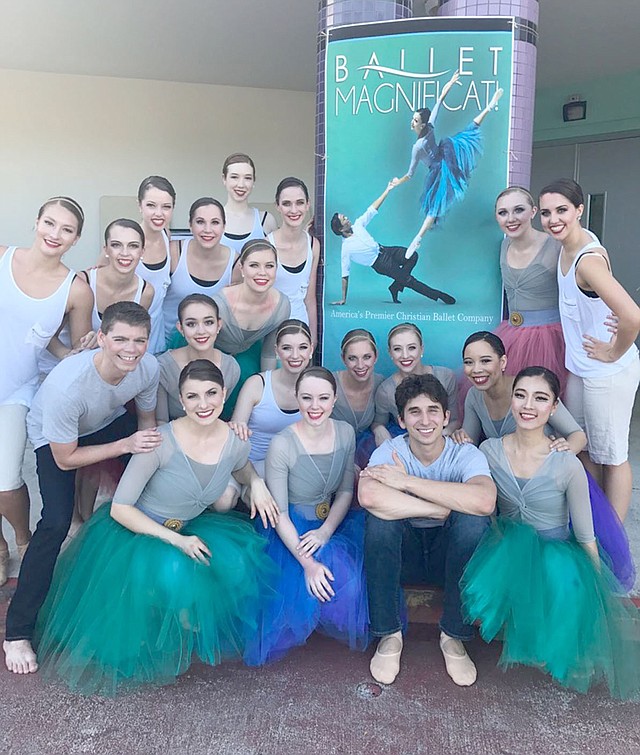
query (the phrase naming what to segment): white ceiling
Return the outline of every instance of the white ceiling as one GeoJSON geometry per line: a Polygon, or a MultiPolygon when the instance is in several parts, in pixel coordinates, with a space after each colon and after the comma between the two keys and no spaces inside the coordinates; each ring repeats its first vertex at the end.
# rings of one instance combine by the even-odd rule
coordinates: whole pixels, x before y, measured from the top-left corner
{"type": "MultiPolygon", "coordinates": [[[[0,68],[242,86],[307,91],[315,89],[317,6],[316,0],[0,0],[0,68]]],[[[640,28],[640,0],[540,0],[538,63],[538,87],[546,87],[639,69],[638,35],[640,28]]],[[[416,15],[425,7],[420,0],[414,0],[416,15]]]]}

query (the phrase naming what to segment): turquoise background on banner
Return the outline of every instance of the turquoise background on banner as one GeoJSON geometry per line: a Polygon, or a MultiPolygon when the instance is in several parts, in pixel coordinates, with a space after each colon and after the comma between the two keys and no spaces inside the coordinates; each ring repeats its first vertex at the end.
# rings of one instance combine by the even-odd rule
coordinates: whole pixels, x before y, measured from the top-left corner
{"type": "MultiPolygon", "coordinates": [[[[323,364],[332,370],[341,368],[339,341],[348,330],[361,326],[373,332],[381,349],[377,371],[388,375],[394,370],[386,351],[386,336],[390,328],[402,321],[413,321],[423,330],[426,362],[459,369],[461,344],[472,331],[493,329],[500,323],[502,288],[498,264],[501,235],[494,216],[495,197],[507,185],[510,100],[512,69],[512,32],[470,31],[434,31],[330,41],[327,48],[326,98],[325,262],[323,364]],[[471,59],[462,68],[473,75],[462,75],[439,110],[434,128],[437,141],[463,130],[482,109],[498,85],[506,90],[497,108],[482,121],[483,154],[470,179],[468,192],[423,239],[413,275],[427,284],[455,296],[457,303],[449,306],[428,299],[406,288],[400,295],[401,305],[393,304],[388,290],[391,280],[362,265],[351,264],[347,305],[335,306],[329,302],[341,299],[340,238],[331,232],[330,221],[335,212],[344,213],[354,222],[385,189],[389,180],[405,175],[416,136],[409,126],[414,110],[400,95],[391,113],[371,112],[365,101],[352,113],[365,88],[373,103],[375,90],[384,84],[377,94],[378,109],[392,108],[396,83],[411,97],[416,80],[393,73],[357,70],[369,64],[374,52],[379,65],[398,70],[404,49],[404,72],[437,74],[424,89],[428,98],[417,107],[433,107],[438,93],[459,66],[460,55],[471,59]],[[473,81],[481,103],[472,97],[462,106],[473,81]],[[347,98],[351,87],[355,85],[355,100],[347,98]],[[489,48],[502,48],[496,57],[489,48]]],[[[380,245],[408,246],[424,220],[419,202],[427,170],[421,163],[412,179],[392,191],[367,229],[380,245]]]]}

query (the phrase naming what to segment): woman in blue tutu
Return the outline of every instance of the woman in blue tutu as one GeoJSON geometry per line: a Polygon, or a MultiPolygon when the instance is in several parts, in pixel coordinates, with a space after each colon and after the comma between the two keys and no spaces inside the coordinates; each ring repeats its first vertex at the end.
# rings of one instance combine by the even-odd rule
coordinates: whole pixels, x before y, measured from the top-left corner
{"type": "Polygon", "coordinates": [[[278,599],[267,606],[260,629],[245,658],[250,664],[259,664],[278,659],[292,647],[303,644],[315,629],[348,644],[350,648],[365,649],[368,638],[367,596],[363,568],[364,511],[350,511],[354,481],[354,459],[355,437],[351,425],[330,418],[336,399],[336,382],[331,372],[321,367],[310,367],[301,374],[295,387],[302,418],[275,436],[270,445],[266,461],[267,484],[281,512],[275,530],[268,530],[268,552],[282,571],[276,587],[278,599]]]}
{"type": "Polygon", "coordinates": [[[463,197],[467,189],[469,179],[482,152],[480,126],[487,114],[494,109],[503,93],[503,89],[497,89],[487,106],[483,109],[463,131],[437,142],[435,135],[435,122],[439,111],[448,93],[461,77],[457,70],[442,89],[433,109],[425,108],[415,111],[411,121],[411,129],[417,134],[417,140],[412,149],[411,160],[408,171],[403,177],[391,180],[394,186],[400,185],[413,177],[419,162],[425,163],[427,170],[422,198],[422,211],[425,217],[423,224],[406,251],[408,257],[418,249],[424,235],[438,220],[444,216],[452,204],[463,197]]]}
{"type": "MultiPolygon", "coordinates": [[[[485,331],[478,331],[467,338],[463,347],[463,368],[466,376],[472,385],[465,398],[463,427],[452,434],[452,439],[457,443],[470,442],[477,445],[482,438],[500,438],[516,430],[516,421],[510,409],[514,382],[514,377],[505,373],[508,365],[504,344],[496,334],[485,331]]],[[[596,534],[604,556],[622,585],[630,590],[635,581],[635,569],[624,527],[608,499],[591,475],[587,474],[592,513],[596,534]]],[[[552,452],[570,451],[574,454],[581,453],[586,443],[586,435],[559,399],[544,430],[550,438],[552,452]]]]}
{"type": "Polygon", "coordinates": [[[553,452],[545,428],[551,414],[557,409],[560,386],[557,375],[542,367],[527,367],[515,377],[511,406],[516,431],[501,438],[490,438],[481,445],[498,490],[498,517],[467,566],[461,582],[464,610],[469,621],[479,621],[481,634],[487,642],[498,636],[504,641],[500,664],[505,668],[515,664],[533,665],[547,672],[560,684],[585,693],[593,684],[604,681],[613,697],[628,699],[640,695],[640,616],[632,602],[619,596],[618,582],[605,564],[600,562],[591,513],[588,484],[584,469],[574,454],[553,452]],[[568,529],[571,516],[573,532],[568,529]]]}
{"type": "Polygon", "coordinates": [[[219,418],[226,397],[221,371],[207,359],[190,362],[180,374],[180,393],[186,415],[161,427],[162,443],[154,452],[132,456],[111,503],[98,510],[58,561],[52,585],[40,615],[36,643],[39,666],[48,677],[62,679],[73,691],[111,695],[144,683],[169,684],[190,666],[193,656],[213,665],[227,658],[242,658],[246,637],[255,633],[262,605],[270,598],[274,564],[264,552],[264,540],[256,533],[247,516],[233,512],[208,511],[228,484],[231,475],[250,488],[252,516],[259,512],[264,524],[277,522],[277,506],[247,460],[249,449],[219,418]]]}
{"type": "Polygon", "coordinates": [[[374,371],[378,356],[377,344],[373,335],[366,329],[352,329],[345,334],[341,343],[341,357],[346,369],[333,372],[337,388],[336,400],[332,414],[333,419],[349,422],[356,435],[355,464],[360,469],[364,469],[367,465],[370,456],[376,446],[371,427],[375,414],[375,392],[385,378],[374,371]]]}

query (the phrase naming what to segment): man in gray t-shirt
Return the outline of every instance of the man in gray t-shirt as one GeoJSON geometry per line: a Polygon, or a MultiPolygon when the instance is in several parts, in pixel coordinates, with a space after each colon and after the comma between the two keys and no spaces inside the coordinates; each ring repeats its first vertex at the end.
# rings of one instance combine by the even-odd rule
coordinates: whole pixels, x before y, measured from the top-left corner
{"type": "Polygon", "coordinates": [[[128,301],[115,303],[105,309],[98,337],[99,350],[82,352],[65,359],[51,371],[35,397],[27,421],[29,436],[36,452],[38,480],[43,503],[41,518],[24,557],[16,591],[7,612],[5,651],[7,668],[16,673],[29,673],[38,670],[31,642],[38,613],[47,595],[59,550],[68,532],[73,510],[76,469],[105,460],[136,453],[150,452],[160,444],[161,438],[155,426],[155,407],[160,367],[154,357],[146,354],[150,325],[149,314],[139,305],[128,301]],[[135,404],[137,420],[123,408],[132,399],[135,404]]]}
{"type": "Polygon", "coordinates": [[[368,510],[365,532],[365,564],[369,601],[371,635],[381,638],[370,666],[373,677],[381,683],[391,684],[399,672],[402,647],[401,576],[417,563],[423,576],[428,580],[441,583],[444,588],[444,602],[441,620],[440,646],[448,673],[457,685],[467,686],[475,682],[476,670],[462,643],[473,637],[473,627],[463,621],[459,584],[464,569],[486,529],[495,506],[496,492],[485,457],[478,449],[468,444],[458,445],[442,434],[449,419],[447,392],[432,374],[406,377],[395,390],[399,422],[408,434],[384,442],[372,455],[367,469],[362,472],[358,492],[360,504],[368,510]]]}

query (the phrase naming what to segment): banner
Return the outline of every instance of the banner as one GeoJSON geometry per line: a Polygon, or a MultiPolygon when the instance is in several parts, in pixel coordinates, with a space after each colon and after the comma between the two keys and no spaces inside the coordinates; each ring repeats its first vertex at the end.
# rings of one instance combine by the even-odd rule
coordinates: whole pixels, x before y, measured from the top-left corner
{"type": "Polygon", "coordinates": [[[338,27],[329,30],[325,78],[326,179],[325,184],[325,245],[323,363],[330,369],[340,369],[340,340],[349,329],[366,328],[374,334],[381,350],[377,371],[389,375],[393,370],[386,348],[387,332],[395,325],[404,321],[415,323],[424,334],[425,362],[459,368],[463,340],[475,330],[493,330],[501,321],[502,289],[498,263],[501,235],[494,217],[495,196],[507,185],[513,37],[511,18],[458,18],[417,19],[338,27]]]}

